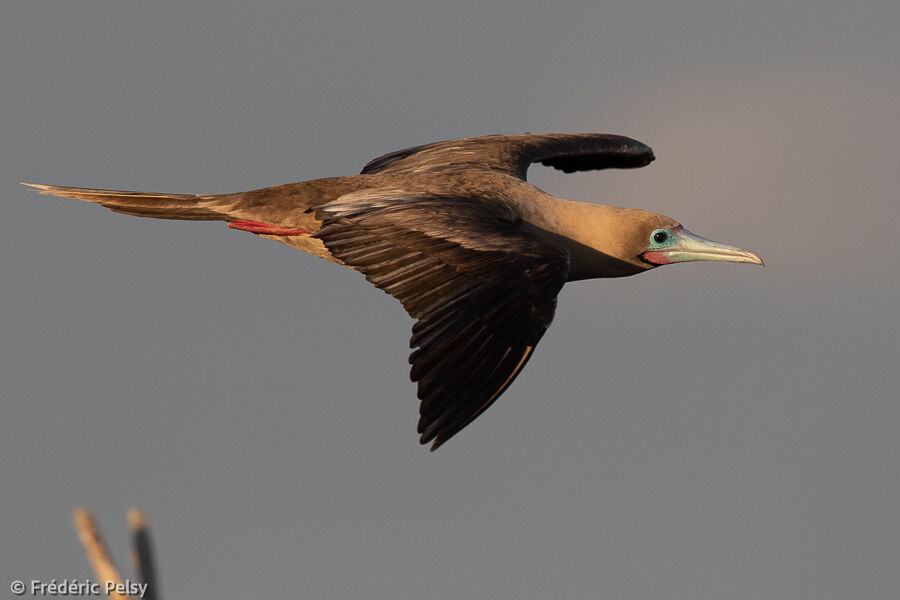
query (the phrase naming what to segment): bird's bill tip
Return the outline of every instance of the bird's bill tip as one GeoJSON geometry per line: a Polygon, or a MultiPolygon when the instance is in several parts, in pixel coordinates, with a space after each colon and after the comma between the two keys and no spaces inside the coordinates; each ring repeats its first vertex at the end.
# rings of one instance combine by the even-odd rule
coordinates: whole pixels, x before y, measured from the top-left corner
{"type": "Polygon", "coordinates": [[[755,253],[738,247],[717,242],[697,235],[685,229],[681,228],[678,232],[678,243],[668,248],[650,251],[644,254],[644,258],[650,262],[659,265],[695,261],[719,261],[756,264],[764,266],[763,260],[755,253]]]}

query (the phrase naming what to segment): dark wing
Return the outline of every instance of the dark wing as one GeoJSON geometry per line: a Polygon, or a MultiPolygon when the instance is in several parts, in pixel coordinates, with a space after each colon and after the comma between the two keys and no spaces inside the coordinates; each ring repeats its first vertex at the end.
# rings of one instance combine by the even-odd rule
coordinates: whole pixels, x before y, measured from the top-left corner
{"type": "Polygon", "coordinates": [[[570,173],[576,171],[615,168],[635,168],[647,165],[654,159],[652,149],[640,142],[623,136],[608,134],[522,134],[518,135],[499,135],[443,141],[398,151],[376,158],[363,168],[362,174],[389,172],[403,173],[408,172],[438,171],[450,168],[483,168],[501,171],[525,180],[528,165],[537,162],[570,173]]]}
{"type": "Polygon", "coordinates": [[[426,196],[393,189],[357,191],[320,206],[315,215],[325,223],[316,235],[336,257],[365,274],[370,282],[399,300],[416,321],[411,340],[411,379],[418,383],[421,416],[418,427],[423,445],[433,440],[433,451],[483,412],[513,382],[552,320],[558,292],[566,280],[569,264],[568,250],[517,229],[513,215],[476,199],[426,196]]]}

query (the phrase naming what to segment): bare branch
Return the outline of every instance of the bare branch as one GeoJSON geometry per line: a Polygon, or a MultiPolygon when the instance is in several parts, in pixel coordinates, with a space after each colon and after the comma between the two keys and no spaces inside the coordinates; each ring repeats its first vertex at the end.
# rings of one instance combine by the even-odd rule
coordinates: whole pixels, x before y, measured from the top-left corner
{"type": "MultiPolygon", "coordinates": [[[[108,551],[95,520],[86,510],[78,508],[73,511],[73,520],[76,531],[81,542],[85,549],[98,581],[103,585],[108,581],[122,584],[122,579],[108,551]]],[[[110,598],[122,599],[127,600],[128,596],[119,595],[114,589],[110,591],[110,598]]]]}
{"type": "Polygon", "coordinates": [[[140,581],[148,585],[142,600],[157,600],[161,597],[158,591],[158,582],[152,544],[146,515],[140,509],[132,508],[128,512],[128,520],[132,535],[132,542],[133,548],[132,559],[140,581]]]}
{"type": "Polygon", "coordinates": [[[158,580],[147,518],[141,510],[133,508],[128,510],[128,519],[132,540],[132,561],[138,574],[137,582],[127,579],[123,580],[112,559],[93,516],[84,509],[74,509],[73,514],[73,521],[80,540],[86,551],[99,585],[112,599],[123,600],[138,596],[144,600],[160,600],[158,589],[158,580]]]}

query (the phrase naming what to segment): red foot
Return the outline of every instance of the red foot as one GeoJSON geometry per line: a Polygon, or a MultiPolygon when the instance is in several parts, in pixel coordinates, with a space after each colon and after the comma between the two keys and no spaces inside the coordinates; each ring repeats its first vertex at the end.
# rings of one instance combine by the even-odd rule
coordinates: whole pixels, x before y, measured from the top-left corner
{"type": "Polygon", "coordinates": [[[304,234],[308,234],[311,232],[298,228],[288,228],[247,220],[236,220],[228,223],[229,228],[237,229],[259,234],[287,236],[295,236],[304,234]]]}

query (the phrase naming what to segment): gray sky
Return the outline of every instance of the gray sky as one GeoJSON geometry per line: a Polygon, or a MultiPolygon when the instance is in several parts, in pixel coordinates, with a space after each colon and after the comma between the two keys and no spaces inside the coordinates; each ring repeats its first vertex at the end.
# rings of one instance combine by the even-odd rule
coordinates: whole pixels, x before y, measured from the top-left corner
{"type": "Polygon", "coordinates": [[[343,598],[892,599],[900,598],[900,379],[899,248],[900,6],[895,2],[768,1],[538,2],[94,2],[5,0],[0,21],[0,162],[4,217],[0,222],[0,574],[2,581],[86,577],[91,573],[70,525],[70,509],[82,505],[96,513],[120,562],[127,554],[125,510],[140,505],[151,517],[166,598],[343,598]],[[429,141],[493,132],[600,131],[629,135],[652,145],[659,160],[643,170],[564,175],[535,167],[530,180],[560,197],[645,208],[672,216],[697,233],[755,250],[767,267],[703,263],[673,266],[630,279],[580,282],[564,288],[554,323],[521,376],[496,405],[434,455],[417,445],[415,388],[406,378],[410,321],[399,304],[352,272],[222,225],[136,219],[75,201],[37,196],[16,181],[193,193],[228,192],[355,172],[377,154],[429,141]]]}

